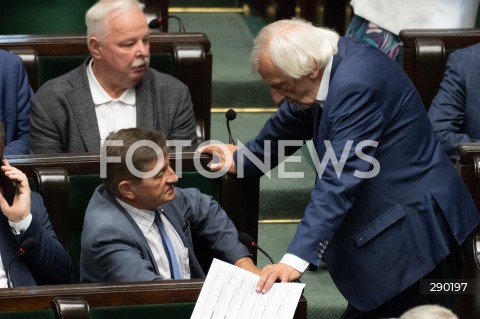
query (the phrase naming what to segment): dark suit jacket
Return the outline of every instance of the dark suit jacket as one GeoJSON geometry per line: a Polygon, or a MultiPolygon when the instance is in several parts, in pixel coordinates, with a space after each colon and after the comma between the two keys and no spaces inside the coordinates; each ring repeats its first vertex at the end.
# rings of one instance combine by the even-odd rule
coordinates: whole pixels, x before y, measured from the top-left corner
{"type": "Polygon", "coordinates": [[[28,154],[28,148],[30,128],[30,101],[32,93],[24,67],[21,59],[17,56],[0,49],[0,115],[5,131],[5,155],[13,155],[28,154]]]}
{"type": "Polygon", "coordinates": [[[0,214],[0,251],[4,268],[6,272],[12,258],[26,239],[32,237],[37,240],[37,245],[33,248],[31,252],[28,251],[16,259],[11,266],[11,277],[14,287],[19,286],[29,286],[53,284],[65,284],[70,283],[71,267],[70,259],[68,254],[62,246],[54,231],[53,227],[50,222],[42,200],[39,194],[31,192],[31,207],[32,221],[28,229],[22,234],[18,236],[14,235],[11,230],[7,218],[2,214],[0,214]]]}
{"type": "Polygon", "coordinates": [[[480,43],[464,49],[457,50],[449,56],[444,77],[439,90],[432,102],[428,114],[433,126],[435,133],[440,140],[443,148],[453,162],[457,158],[456,147],[459,143],[466,142],[474,142],[480,140],[480,43]]]}
{"type": "MultiPolygon", "coordinates": [[[[316,164],[318,176],[309,202],[296,234],[287,251],[317,266],[324,259],[334,282],[340,291],[355,308],[366,311],[377,307],[423,277],[450,253],[451,247],[463,243],[479,222],[479,216],[467,190],[436,139],[418,93],[399,65],[384,54],[371,46],[350,38],[341,38],[338,45],[339,52],[334,55],[328,95],[323,109],[319,106],[304,110],[286,101],[269,120],[255,139],[245,146],[263,160],[264,140],[308,140],[313,138],[314,153],[319,159],[316,164]],[[333,154],[340,163],[334,167],[331,162],[320,164],[323,158],[333,154]],[[359,178],[360,172],[372,174],[372,178],[359,178]],[[339,159],[345,150],[345,162],[339,159]],[[365,141],[371,141],[369,146],[361,145],[365,141]]],[[[262,172],[247,159],[245,167],[245,176],[258,176],[262,172]]],[[[272,142],[272,162],[277,163],[277,144],[272,142]]]]}
{"type": "MultiPolygon", "coordinates": [[[[30,148],[31,153],[59,153],[92,152],[98,153],[100,148],[100,135],[96,117],[95,108],[89,87],[86,69],[89,59],[84,64],[64,75],[49,81],[42,85],[32,98],[31,107],[31,120],[32,130],[30,148]]],[[[141,82],[136,86],[136,101],[137,127],[152,129],[163,131],[168,139],[175,140],[189,140],[195,143],[196,139],[195,118],[188,88],[181,82],[169,75],[160,73],[150,67],[141,82]]]]}
{"type": "MultiPolygon", "coordinates": [[[[81,240],[80,277],[81,282],[116,282],[161,280],[154,257],[145,237],[131,216],[103,186],[98,186],[87,208],[81,240]]],[[[209,196],[202,194],[196,189],[182,189],[176,188],[176,199],[162,206],[165,215],[179,235],[185,245],[189,250],[189,255],[191,278],[204,278],[205,275],[193,251],[192,235],[194,234],[201,238],[220,259],[233,263],[242,257],[250,255],[247,248],[239,242],[237,230],[225,212],[216,201],[209,196]]]]}

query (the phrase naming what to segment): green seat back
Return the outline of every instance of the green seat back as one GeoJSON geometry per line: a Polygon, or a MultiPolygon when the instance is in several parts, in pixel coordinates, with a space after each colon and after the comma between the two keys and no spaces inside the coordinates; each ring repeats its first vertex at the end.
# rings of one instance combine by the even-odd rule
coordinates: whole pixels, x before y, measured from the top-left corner
{"type": "Polygon", "coordinates": [[[111,307],[94,307],[90,308],[90,319],[116,319],[120,318],[139,319],[157,319],[164,318],[187,319],[191,317],[195,305],[192,301],[191,303],[160,304],[152,305],[113,306],[111,307]]]}
{"type": "Polygon", "coordinates": [[[82,55],[84,56],[38,56],[38,68],[37,83],[39,87],[46,82],[51,79],[55,78],[64,74],[72,70],[82,64],[88,56],[82,55]]]}
{"type": "Polygon", "coordinates": [[[25,311],[10,311],[0,312],[0,319],[55,319],[55,315],[51,309],[41,309],[43,310],[25,311]]]}
{"type": "Polygon", "coordinates": [[[203,193],[211,196],[217,200],[219,200],[220,180],[218,179],[210,179],[202,176],[199,172],[182,172],[182,176],[176,185],[181,188],[188,188],[193,187],[199,189],[203,193]]]}
{"type": "Polygon", "coordinates": [[[88,204],[96,188],[101,184],[101,180],[98,174],[93,174],[91,175],[75,175],[69,176],[69,219],[68,217],[69,226],[68,251],[73,265],[72,278],[74,283],[78,283],[80,276],[80,269],[79,265],[81,248],[81,234],[83,227],[84,216],[88,204]]]}

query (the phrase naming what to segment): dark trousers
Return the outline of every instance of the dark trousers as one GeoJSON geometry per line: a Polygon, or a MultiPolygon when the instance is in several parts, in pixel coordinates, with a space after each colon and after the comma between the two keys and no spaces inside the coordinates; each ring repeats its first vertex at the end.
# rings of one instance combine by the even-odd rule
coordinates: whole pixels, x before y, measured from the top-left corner
{"type": "MultiPolygon", "coordinates": [[[[401,314],[409,309],[419,305],[430,304],[440,305],[450,309],[454,308],[458,295],[456,294],[422,294],[420,291],[420,280],[419,280],[399,294],[373,310],[366,312],[361,311],[348,304],[346,311],[342,315],[341,319],[368,319],[391,318],[398,318],[401,314]]],[[[467,258],[471,252],[470,244],[472,240],[466,240],[462,246],[458,246],[443,260],[437,265],[437,267],[421,279],[429,279],[433,282],[440,279],[459,279],[463,267],[467,258]]]]}

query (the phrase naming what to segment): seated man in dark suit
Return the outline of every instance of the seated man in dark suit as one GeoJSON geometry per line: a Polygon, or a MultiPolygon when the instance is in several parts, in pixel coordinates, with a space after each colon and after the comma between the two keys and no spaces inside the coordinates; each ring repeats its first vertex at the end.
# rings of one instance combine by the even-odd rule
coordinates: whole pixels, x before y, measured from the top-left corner
{"type": "Polygon", "coordinates": [[[0,49],[0,110],[1,120],[4,124],[5,138],[5,144],[4,155],[13,155],[28,154],[28,149],[30,126],[30,105],[29,105],[32,93],[24,66],[20,57],[0,49]]]}
{"type": "Polygon", "coordinates": [[[254,265],[247,248],[238,241],[238,233],[233,223],[215,200],[193,188],[181,189],[174,186],[178,179],[175,173],[169,165],[169,155],[165,139],[161,133],[139,128],[130,128],[113,133],[105,140],[106,156],[102,156],[102,165],[106,165],[106,174],[103,185],[99,186],[92,197],[86,211],[81,241],[80,276],[81,282],[118,282],[175,279],[204,278],[205,275],[193,251],[192,233],[201,237],[219,258],[243,268],[258,273],[259,269],[254,265]]]}
{"type": "Polygon", "coordinates": [[[53,153],[98,152],[102,142],[109,133],[123,128],[138,127],[160,130],[171,140],[186,140],[196,144],[195,118],[188,88],[174,77],[160,73],[149,67],[149,28],[140,3],[135,0],[101,0],[89,9],[86,15],[88,46],[91,56],[79,67],[62,76],[47,82],[38,90],[32,99],[31,108],[32,137],[30,147],[31,153],[53,153]]]}
{"type": "Polygon", "coordinates": [[[480,92],[479,88],[480,74],[480,43],[466,48],[457,50],[449,56],[443,80],[437,94],[433,100],[428,112],[428,115],[432,124],[436,135],[441,142],[442,147],[452,161],[457,160],[457,155],[456,146],[460,143],[480,141],[480,92]]]}
{"type": "MultiPolygon", "coordinates": [[[[5,288],[9,286],[29,286],[53,284],[65,284],[70,282],[71,264],[69,256],[62,246],[54,231],[53,227],[50,222],[41,197],[36,192],[31,192],[26,175],[12,166],[5,160],[2,164],[0,174],[4,174],[9,179],[16,182],[17,187],[12,206],[8,203],[4,196],[5,189],[0,194],[0,207],[1,211],[0,218],[0,255],[1,259],[0,268],[0,288],[5,288]],[[19,256],[15,256],[23,246],[25,252],[19,256]]],[[[4,147],[3,143],[4,137],[3,128],[0,124],[0,155],[3,154],[4,147]]]]}

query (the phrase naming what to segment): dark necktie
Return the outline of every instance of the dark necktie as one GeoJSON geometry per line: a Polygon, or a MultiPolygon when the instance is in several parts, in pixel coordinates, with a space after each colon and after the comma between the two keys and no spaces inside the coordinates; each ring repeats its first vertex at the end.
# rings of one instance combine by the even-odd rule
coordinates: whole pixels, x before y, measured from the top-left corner
{"type": "Polygon", "coordinates": [[[166,231],[159,212],[157,210],[155,213],[155,222],[161,237],[163,246],[168,259],[170,270],[172,280],[173,279],[182,279],[181,271],[175,253],[172,243],[166,231]]]}

